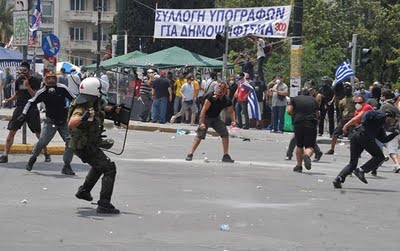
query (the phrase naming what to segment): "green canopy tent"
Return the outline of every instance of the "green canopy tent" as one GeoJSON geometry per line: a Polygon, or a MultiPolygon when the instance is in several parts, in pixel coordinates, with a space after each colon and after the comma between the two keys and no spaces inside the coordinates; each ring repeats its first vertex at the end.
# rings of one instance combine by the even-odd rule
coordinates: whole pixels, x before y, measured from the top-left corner
{"type": "MultiPolygon", "coordinates": [[[[138,67],[145,68],[152,67],[161,69],[165,68],[180,67],[193,67],[216,68],[222,68],[223,64],[222,61],[206,57],[189,51],[175,46],[175,47],[168,48],[163,50],[140,57],[122,62],[120,66],[131,67],[138,67]]],[[[228,68],[232,68],[235,66],[232,64],[228,64],[228,68]]]]}
{"type": "MultiPolygon", "coordinates": [[[[101,62],[100,65],[108,69],[111,68],[120,66],[120,62],[124,62],[141,57],[142,56],[143,56],[147,54],[139,51],[134,51],[124,55],[118,56],[101,62]]],[[[91,69],[96,69],[96,64],[86,65],[85,67],[90,70],[91,69]]]]}

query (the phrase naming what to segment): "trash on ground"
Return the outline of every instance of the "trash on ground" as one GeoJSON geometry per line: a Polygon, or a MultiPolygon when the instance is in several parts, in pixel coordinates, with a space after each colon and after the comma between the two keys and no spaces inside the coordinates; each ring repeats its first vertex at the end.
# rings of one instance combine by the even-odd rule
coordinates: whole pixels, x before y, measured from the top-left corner
{"type": "Polygon", "coordinates": [[[27,200],[25,199],[24,198],[21,202],[21,203],[26,204],[27,204],[27,200]]]}
{"type": "Polygon", "coordinates": [[[224,224],[220,225],[219,229],[222,231],[229,231],[230,229],[229,225],[227,224],[224,224]]]}

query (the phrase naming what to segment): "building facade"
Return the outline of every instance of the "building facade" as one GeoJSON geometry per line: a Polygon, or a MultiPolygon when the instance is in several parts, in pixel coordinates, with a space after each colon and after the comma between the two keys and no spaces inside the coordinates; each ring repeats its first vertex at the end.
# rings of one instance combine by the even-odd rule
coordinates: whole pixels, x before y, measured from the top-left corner
{"type": "MultiPolygon", "coordinates": [[[[57,57],[59,62],[64,61],[68,61],[79,66],[95,63],[96,59],[97,43],[98,31],[97,33],[98,7],[98,2],[100,3],[101,13],[101,56],[105,53],[106,47],[109,43],[108,38],[108,31],[117,12],[116,0],[41,0],[43,20],[41,28],[43,36],[52,33],[59,37],[61,46],[57,57]]],[[[37,56],[43,55],[42,49],[37,49],[37,56]]],[[[30,55],[32,50],[30,48],[30,55]]],[[[33,13],[33,7],[31,14],[33,13]]]]}

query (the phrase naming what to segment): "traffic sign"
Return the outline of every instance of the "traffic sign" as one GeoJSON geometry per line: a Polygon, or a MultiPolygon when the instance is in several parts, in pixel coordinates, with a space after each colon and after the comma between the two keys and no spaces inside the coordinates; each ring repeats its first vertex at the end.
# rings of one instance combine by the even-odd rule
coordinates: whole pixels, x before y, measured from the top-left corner
{"type": "Polygon", "coordinates": [[[53,34],[49,34],[49,35],[44,36],[42,40],[42,48],[45,55],[50,56],[54,56],[59,52],[60,48],[60,42],[58,38],[58,37],[53,34]]]}

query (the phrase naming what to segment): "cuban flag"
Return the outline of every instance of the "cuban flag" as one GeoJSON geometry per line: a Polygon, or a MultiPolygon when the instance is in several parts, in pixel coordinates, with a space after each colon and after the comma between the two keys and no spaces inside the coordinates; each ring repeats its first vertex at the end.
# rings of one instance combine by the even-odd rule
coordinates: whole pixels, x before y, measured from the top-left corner
{"type": "Polygon", "coordinates": [[[349,78],[356,75],[355,74],[352,69],[350,64],[349,60],[346,60],[338,66],[336,70],[335,77],[336,83],[339,83],[348,78],[349,78]]]}
{"type": "Polygon", "coordinates": [[[36,32],[40,27],[42,23],[42,15],[40,3],[40,0],[37,0],[37,3],[34,12],[32,16],[32,25],[29,30],[33,32],[33,38],[36,38],[36,32]]]}
{"type": "Polygon", "coordinates": [[[250,93],[248,97],[248,110],[249,118],[251,119],[253,118],[257,120],[261,120],[261,116],[260,109],[257,98],[256,93],[253,87],[246,81],[241,84],[241,88],[242,87],[249,91],[250,93]]]}

